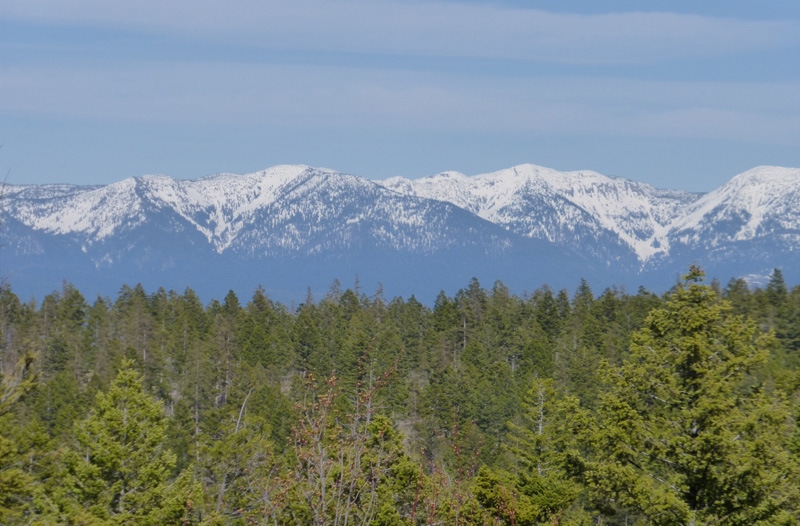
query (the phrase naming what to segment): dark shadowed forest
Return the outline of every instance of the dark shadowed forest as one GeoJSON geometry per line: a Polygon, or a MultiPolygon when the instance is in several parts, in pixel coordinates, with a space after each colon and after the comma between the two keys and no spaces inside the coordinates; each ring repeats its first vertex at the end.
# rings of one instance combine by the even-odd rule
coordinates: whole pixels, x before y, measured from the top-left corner
{"type": "Polygon", "coordinates": [[[290,307],[272,301],[262,289],[245,299],[231,293],[204,306],[192,289],[178,292],[123,286],[115,298],[86,298],[68,283],[39,302],[23,302],[8,285],[0,288],[0,524],[122,524],[585,525],[738,525],[797,524],[800,518],[800,436],[796,423],[800,393],[800,287],[788,288],[778,269],[765,288],[750,289],[745,281],[710,282],[694,267],[662,297],[643,289],[594,291],[584,280],[572,291],[543,288],[520,298],[499,282],[487,289],[474,279],[451,298],[442,292],[431,309],[413,297],[392,299],[334,283],[325,296],[290,307]]]}

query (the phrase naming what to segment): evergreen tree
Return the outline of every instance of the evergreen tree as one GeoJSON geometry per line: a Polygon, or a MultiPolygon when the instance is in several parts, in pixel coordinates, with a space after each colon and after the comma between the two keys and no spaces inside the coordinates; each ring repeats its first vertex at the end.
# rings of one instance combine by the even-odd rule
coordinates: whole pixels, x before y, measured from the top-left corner
{"type": "Polygon", "coordinates": [[[161,403],[148,396],[143,390],[143,378],[132,369],[132,363],[127,360],[106,393],[98,393],[93,411],[88,418],[76,425],[75,434],[78,447],[65,455],[65,473],[61,504],[62,513],[57,520],[73,523],[95,524],[177,524],[184,515],[184,498],[179,485],[169,481],[176,455],[164,447],[167,424],[161,403]]]}
{"type": "Polygon", "coordinates": [[[106,386],[114,376],[114,367],[119,364],[118,348],[112,334],[112,325],[108,301],[99,296],[88,311],[86,328],[88,356],[87,366],[92,371],[93,376],[97,376],[106,386]]]}
{"type": "Polygon", "coordinates": [[[519,494],[525,496],[532,507],[532,511],[538,520],[548,520],[561,515],[564,510],[570,506],[580,491],[580,486],[567,477],[566,462],[567,454],[574,446],[574,436],[568,431],[573,419],[580,415],[577,398],[559,396],[551,379],[535,379],[523,402],[524,411],[520,425],[511,424],[512,433],[509,450],[516,464],[515,490],[519,494]]]}
{"type": "Polygon", "coordinates": [[[785,315],[782,323],[776,331],[776,335],[786,355],[786,365],[791,368],[796,370],[800,364],[800,287],[796,286],[792,290],[786,302],[785,315]]]}
{"type": "Polygon", "coordinates": [[[754,298],[747,282],[742,278],[732,278],[729,282],[723,292],[723,296],[731,305],[733,314],[738,315],[743,315],[754,316],[754,298]]]}
{"type": "Polygon", "coordinates": [[[781,309],[787,298],[788,292],[781,269],[775,268],[771,276],[766,289],[766,294],[770,305],[776,309],[781,309]]]}
{"type": "Polygon", "coordinates": [[[335,377],[328,378],[326,387],[321,389],[313,383],[313,376],[309,375],[305,403],[299,407],[299,419],[292,431],[294,464],[283,481],[284,489],[268,499],[276,504],[272,509],[271,518],[282,523],[325,525],[332,524],[372,524],[374,519],[383,524],[401,524],[397,508],[408,509],[411,498],[408,494],[415,471],[409,464],[401,448],[402,438],[394,429],[390,420],[375,413],[374,395],[390,376],[388,372],[376,378],[372,386],[360,386],[347,413],[341,415],[336,409],[336,400],[341,394],[335,377]],[[405,492],[387,493],[381,486],[398,487],[396,476],[404,481],[405,492]]]}
{"type": "Polygon", "coordinates": [[[536,291],[533,297],[533,301],[535,305],[535,319],[546,335],[550,342],[554,342],[559,335],[564,321],[558,305],[550,287],[545,287],[536,291]]]}
{"type": "Polygon", "coordinates": [[[208,501],[207,506],[210,516],[221,522],[228,520],[243,519],[251,520],[259,515],[261,508],[262,491],[266,488],[275,463],[269,438],[271,430],[266,420],[248,410],[248,403],[256,388],[252,388],[247,391],[240,406],[229,404],[220,410],[224,413],[221,424],[201,449],[202,459],[200,467],[208,501]]]}
{"type": "Polygon", "coordinates": [[[19,448],[10,432],[13,420],[11,412],[14,406],[23,395],[34,387],[35,379],[30,373],[31,356],[21,358],[14,368],[0,375],[0,524],[9,524],[13,520],[20,518],[33,490],[33,478],[23,469],[22,462],[23,458],[19,448]]]}
{"type": "Polygon", "coordinates": [[[789,432],[789,412],[781,396],[769,396],[762,387],[748,383],[748,373],[766,361],[769,336],[757,336],[755,324],[730,315],[730,305],[717,299],[713,289],[700,283],[704,273],[694,266],[663,307],[650,312],[644,328],[633,335],[630,358],[619,367],[605,367],[608,392],[602,394],[596,417],[587,436],[595,454],[581,465],[584,479],[606,512],[620,511],[655,525],[731,524],[736,525],[769,524],[793,508],[798,473],[786,449],[789,432]]]}
{"type": "Polygon", "coordinates": [[[320,326],[320,319],[319,310],[316,305],[311,302],[306,302],[300,308],[295,318],[292,337],[296,362],[293,367],[298,371],[307,372],[329,374],[331,370],[330,357],[323,355],[323,335],[320,326]]]}

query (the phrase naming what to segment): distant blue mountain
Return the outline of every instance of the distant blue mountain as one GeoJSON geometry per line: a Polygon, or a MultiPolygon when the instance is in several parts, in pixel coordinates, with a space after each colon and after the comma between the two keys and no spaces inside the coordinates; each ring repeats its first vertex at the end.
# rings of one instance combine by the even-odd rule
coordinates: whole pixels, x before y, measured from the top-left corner
{"type": "Polygon", "coordinates": [[[88,296],[115,294],[123,284],[142,283],[149,291],[159,287],[181,291],[190,286],[205,299],[220,298],[231,288],[246,297],[260,285],[277,301],[303,301],[309,288],[322,295],[337,277],[347,287],[358,278],[365,293],[381,286],[386,296],[413,294],[429,303],[442,288],[451,293],[477,277],[485,287],[500,279],[515,292],[531,291],[545,284],[573,288],[583,276],[596,288],[614,285],[665,290],[694,262],[722,280],[743,276],[758,281],[780,266],[788,279],[800,282],[800,169],[760,167],[740,175],[708,195],[656,189],[649,185],[589,172],[561,172],[531,165],[470,177],[452,171],[417,180],[394,178],[382,182],[306,166],[279,166],[249,175],[222,174],[186,182],[163,176],[142,176],[105,186],[33,185],[6,187],[0,213],[0,272],[20,296],[41,298],[69,280],[88,296]]]}

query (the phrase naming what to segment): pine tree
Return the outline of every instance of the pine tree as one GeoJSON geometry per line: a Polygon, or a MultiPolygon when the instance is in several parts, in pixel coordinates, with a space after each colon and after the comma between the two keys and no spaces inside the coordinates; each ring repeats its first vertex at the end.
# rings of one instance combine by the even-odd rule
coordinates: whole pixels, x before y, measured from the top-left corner
{"type": "Polygon", "coordinates": [[[13,520],[20,517],[33,490],[33,479],[21,466],[23,459],[18,446],[9,432],[13,422],[11,413],[14,406],[21,397],[35,386],[35,377],[29,372],[32,359],[29,355],[22,358],[12,370],[0,375],[0,524],[8,524],[13,520]]]}
{"type": "Polygon", "coordinates": [[[569,451],[575,447],[575,441],[570,429],[578,425],[574,419],[580,419],[582,415],[577,398],[560,395],[555,389],[553,379],[536,379],[533,382],[523,401],[523,412],[519,424],[510,423],[509,451],[515,465],[515,475],[512,480],[507,506],[513,504],[516,510],[516,522],[521,525],[527,515],[531,525],[538,521],[557,521],[572,504],[582,488],[567,476],[566,463],[569,451]]]}
{"type": "Polygon", "coordinates": [[[184,515],[184,501],[178,484],[171,484],[169,480],[176,456],[164,446],[167,424],[161,403],[148,396],[143,389],[143,378],[132,369],[132,363],[127,360],[106,393],[98,393],[93,411],[88,418],[76,425],[75,432],[78,448],[65,455],[65,474],[61,505],[63,512],[59,520],[81,523],[140,524],[176,524],[184,515]]]}
{"type": "Polygon", "coordinates": [[[240,405],[230,404],[219,410],[224,413],[221,423],[212,435],[206,437],[208,441],[201,449],[202,458],[199,467],[206,488],[207,506],[210,516],[219,521],[242,519],[252,520],[261,513],[262,493],[269,485],[269,480],[276,463],[272,453],[272,445],[269,439],[271,430],[267,421],[259,415],[254,414],[247,406],[256,390],[254,386],[246,392],[240,405]]]}
{"type": "Polygon", "coordinates": [[[586,436],[594,450],[593,457],[582,464],[583,477],[606,512],[621,511],[655,525],[723,524],[736,525],[768,524],[792,507],[797,471],[787,452],[790,414],[780,395],[768,395],[760,385],[752,385],[748,373],[766,362],[770,335],[758,336],[754,323],[730,315],[730,305],[717,299],[713,289],[700,283],[703,272],[694,266],[663,308],[652,310],[643,329],[633,335],[630,358],[619,367],[605,367],[605,380],[609,391],[601,396],[596,418],[586,436]]]}

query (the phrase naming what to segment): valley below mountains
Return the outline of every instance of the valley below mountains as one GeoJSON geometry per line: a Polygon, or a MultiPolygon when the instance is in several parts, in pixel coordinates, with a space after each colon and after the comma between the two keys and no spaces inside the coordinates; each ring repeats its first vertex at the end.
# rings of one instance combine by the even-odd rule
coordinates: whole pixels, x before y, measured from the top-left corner
{"type": "Polygon", "coordinates": [[[660,189],[641,183],[588,171],[562,172],[533,165],[522,165],[492,173],[473,176],[447,172],[419,179],[393,178],[379,182],[330,170],[297,165],[275,167],[248,175],[220,174],[194,180],[178,180],[165,176],[142,176],[103,186],[47,185],[7,185],[0,210],[0,273],[19,296],[41,298],[68,280],[86,294],[113,295],[125,284],[182,291],[189,286],[205,299],[220,298],[231,288],[246,297],[261,284],[272,298],[288,303],[303,301],[309,291],[323,296],[337,278],[345,288],[358,282],[367,295],[380,290],[387,296],[413,294],[429,304],[442,288],[452,294],[476,276],[485,287],[499,279],[518,294],[549,284],[552,288],[573,287],[584,277],[596,288],[616,286],[634,290],[641,285],[656,291],[666,290],[693,262],[724,283],[735,276],[762,283],[774,268],[781,268],[790,283],[800,281],[800,169],[764,166],[742,173],[718,189],[705,194],[660,189]]]}

